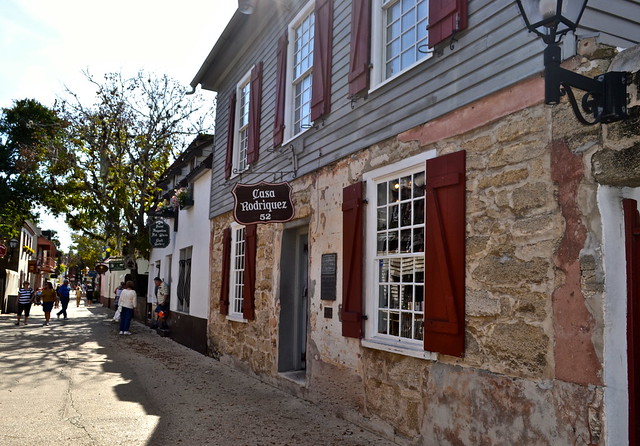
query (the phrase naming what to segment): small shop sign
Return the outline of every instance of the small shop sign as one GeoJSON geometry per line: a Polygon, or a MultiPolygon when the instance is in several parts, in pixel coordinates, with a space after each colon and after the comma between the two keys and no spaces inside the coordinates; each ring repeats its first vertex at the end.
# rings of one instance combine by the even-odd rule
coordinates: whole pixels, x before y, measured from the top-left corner
{"type": "Polygon", "coordinates": [[[107,264],[101,263],[100,264],[96,264],[94,270],[99,274],[103,274],[109,271],[109,267],[107,264]]]}
{"type": "Polygon", "coordinates": [[[113,259],[109,261],[109,269],[112,271],[124,271],[125,269],[125,263],[123,259],[120,259],[114,260],[113,259]]]}
{"type": "Polygon", "coordinates": [[[150,243],[153,248],[164,248],[168,246],[170,241],[170,226],[162,220],[157,220],[151,225],[150,232],[150,243]]]}
{"type": "Polygon", "coordinates": [[[269,223],[290,221],[294,217],[295,212],[292,200],[292,188],[288,182],[276,183],[261,182],[256,184],[236,184],[232,191],[234,199],[234,220],[240,224],[246,225],[260,223],[269,223]]]}

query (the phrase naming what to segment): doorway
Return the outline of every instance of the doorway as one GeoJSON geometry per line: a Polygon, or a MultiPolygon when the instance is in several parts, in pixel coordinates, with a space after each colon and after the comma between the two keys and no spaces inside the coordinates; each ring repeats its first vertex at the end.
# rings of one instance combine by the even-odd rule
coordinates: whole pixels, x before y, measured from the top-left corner
{"type": "Polygon", "coordinates": [[[305,226],[286,229],[283,234],[280,265],[280,305],[278,367],[278,371],[296,381],[304,381],[306,374],[306,360],[308,309],[308,228],[305,226]]]}

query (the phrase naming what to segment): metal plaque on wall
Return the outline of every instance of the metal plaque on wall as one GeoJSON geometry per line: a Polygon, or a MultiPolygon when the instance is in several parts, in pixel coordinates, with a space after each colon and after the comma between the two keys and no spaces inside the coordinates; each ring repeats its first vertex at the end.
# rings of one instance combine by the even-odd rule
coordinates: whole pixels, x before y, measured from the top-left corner
{"type": "Polygon", "coordinates": [[[295,213],[292,198],[292,188],[288,182],[276,183],[261,182],[256,184],[236,184],[232,191],[234,199],[234,220],[240,224],[246,225],[258,223],[262,223],[285,222],[293,219],[295,213]]]}

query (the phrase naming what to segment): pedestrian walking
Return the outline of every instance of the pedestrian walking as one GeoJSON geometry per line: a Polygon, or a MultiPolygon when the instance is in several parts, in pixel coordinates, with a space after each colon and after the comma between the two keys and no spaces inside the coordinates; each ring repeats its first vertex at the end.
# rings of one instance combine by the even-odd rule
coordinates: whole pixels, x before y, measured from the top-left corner
{"type": "Polygon", "coordinates": [[[122,292],[125,288],[125,283],[121,282],[119,286],[114,290],[115,295],[114,304],[114,310],[117,310],[119,303],[120,296],[122,292]]]}
{"type": "Polygon", "coordinates": [[[57,293],[61,306],[61,310],[57,314],[58,320],[62,314],[65,320],[69,319],[68,318],[67,313],[67,308],[69,303],[70,297],[70,289],[68,280],[64,280],[62,285],[57,289],[57,293]]]}
{"type": "Polygon", "coordinates": [[[76,302],[76,306],[79,307],[82,296],[82,290],[80,286],[76,286],[75,291],[76,302]]]}
{"type": "Polygon", "coordinates": [[[19,289],[18,298],[17,323],[16,321],[15,325],[19,326],[22,313],[24,312],[24,325],[28,325],[28,318],[30,313],[30,309],[34,298],[34,290],[30,286],[29,282],[25,281],[22,288],[19,289]]]}
{"type": "Polygon", "coordinates": [[[120,323],[120,328],[119,335],[129,335],[131,334],[129,330],[130,325],[137,299],[137,294],[135,290],[133,281],[126,281],[125,288],[120,295],[119,304],[121,308],[120,323]]]}
{"type": "Polygon", "coordinates": [[[58,298],[56,293],[51,282],[47,282],[41,294],[42,305],[45,316],[45,323],[42,325],[48,327],[51,313],[55,303],[56,308],[58,305],[58,298]]]}
{"type": "Polygon", "coordinates": [[[161,322],[163,328],[167,326],[165,317],[169,310],[169,289],[165,282],[159,277],[155,277],[154,280],[155,288],[154,292],[157,305],[153,313],[154,317],[152,328],[158,328],[161,322]]]}

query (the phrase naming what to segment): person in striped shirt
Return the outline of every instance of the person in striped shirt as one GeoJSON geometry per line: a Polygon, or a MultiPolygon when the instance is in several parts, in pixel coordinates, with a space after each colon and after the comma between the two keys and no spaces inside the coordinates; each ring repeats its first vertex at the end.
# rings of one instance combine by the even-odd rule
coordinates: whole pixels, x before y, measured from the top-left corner
{"type": "Polygon", "coordinates": [[[23,287],[19,289],[18,299],[17,322],[14,324],[19,326],[22,313],[24,312],[24,325],[28,325],[28,319],[30,312],[31,305],[33,300],[34,292],[33,288],[31,288],[28,281],[24,281],[23,287]]]}

